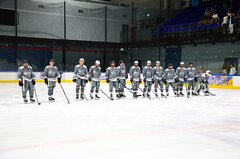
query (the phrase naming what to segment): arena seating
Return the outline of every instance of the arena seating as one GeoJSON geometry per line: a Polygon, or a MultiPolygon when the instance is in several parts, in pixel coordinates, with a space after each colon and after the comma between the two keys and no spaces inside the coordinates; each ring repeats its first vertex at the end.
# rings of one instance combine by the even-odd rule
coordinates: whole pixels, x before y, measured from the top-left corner
{"type": "MultiPolygon", "coordinates": [[[[158,35],[163,35],[177,33],[191,32],[207,30],[217,29],[221,28],[221,22],[223,18],[226,14],[229,8],[224,1],[218,1],[220,2],[210,3],[206,3],[206,4],[194,7],[186,8],[172,19],[169,20],[166,24],[162,25],[156,30],[154,30],[153,34],[158,35]],[[215,8],[218,15],[220,19],[220,22],[216,24],[200,25],[198,24],[207,8],[209,11],[211,8],[215,8]]],[[[240,1],[236,0],[233,0],[232,5],[232,11],[233,13],[237,12],[240,8],[240,1]]]]}

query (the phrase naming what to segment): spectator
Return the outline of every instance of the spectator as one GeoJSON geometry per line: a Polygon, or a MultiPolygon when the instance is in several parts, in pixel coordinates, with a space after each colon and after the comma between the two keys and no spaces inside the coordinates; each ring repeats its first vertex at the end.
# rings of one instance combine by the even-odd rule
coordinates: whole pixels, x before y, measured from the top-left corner
{"type": "Polygon", "coordinates": [[[240,75],[240,63],[238,66],[238,75],[240,75]]]}
{"type": "Polygon", "coordinates": [[[216,9],[212,8],[210,10],[206,9],[201,19],[198,24],[201,26],[206,25],[212,24],[215,23],[215,24],[219,22],[219,18],[217,12],[216,14],[216,9]]]}
{"type": "Polygon", "coordinates": [[[224,64],[223,63],[221,70],[222,75],[227,75],[227,66],[224,64]]]}
{"type": "Polygon", "coordinates": [[[236,13],[235,20],[237,24],[237,28],[240,29],[240,10],[236,13]]]}
{"type": "Polygon", "coordinates": [[[212,16],[212,23],[217,24],[219,22],[219,18],[217,13],[214,12],[212,16]]]}
{"type": "Polygon", "coordinates": [[[210,12],[209,11],[207,8],[204,13],[205,18],[206,17],[209,17],[210,12]]]}
{"type": "Polygon", "coordinates": [[[233,64],[230,64],[230,71],[229,75],[235,75],[236,73],[236,69],[233,64]]]}
{"type": "Polygon", "coordinates": [[[234,15],[233,14],[229,12],[228,14],[228,18],[227,23],[229,28],[229,32],[231,35],[234,31],[234,15]]]}
{"type": "Polygon", "coordinates": [[[228,16],[227,15],[223,17],[222,28],[222,32],[223,34],[227,34],[228,32],[228,16]]]}

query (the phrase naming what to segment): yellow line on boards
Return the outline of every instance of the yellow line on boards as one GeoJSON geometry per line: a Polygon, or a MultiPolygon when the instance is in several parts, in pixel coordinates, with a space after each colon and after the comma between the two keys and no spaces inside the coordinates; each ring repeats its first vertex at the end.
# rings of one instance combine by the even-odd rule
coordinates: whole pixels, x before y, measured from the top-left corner
{"type": "MultiPolygon", "coordinates": [[[[240,89],[240,86],[225,86],[213,85],[208,86],[211,88],[227,89],[240,89]]],[[[0,80],[0,84],[14,83],[18,83],[18,80],[0,80]]],[[[62,80],[63,83],[73,83],[72,80],[62,80]]],[[[36,80],[37,83],[44,83],[44,80],[36,80]]],[[[106,81],[104,80],[99,81],[102,83],[106,83],[106,81]]],[[[129,80],[125,83],[130,84],[131,84],[129,80]]]]}

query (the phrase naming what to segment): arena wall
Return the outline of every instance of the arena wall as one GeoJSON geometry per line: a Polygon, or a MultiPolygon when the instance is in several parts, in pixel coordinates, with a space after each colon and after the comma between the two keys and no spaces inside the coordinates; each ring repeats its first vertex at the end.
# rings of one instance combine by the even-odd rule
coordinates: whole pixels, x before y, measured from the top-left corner
{"type": "MultiPolygon", "coordinates": [[[[216,88],[233,89],[240,89],[240,76],[227,76],[217,75],[213,75],[209,80],[209,81],[211,88],[216,88]]],[[[0,83],[17,83],[18,81],[17,76],[17,72],[0,72],[0,83]]],[[[73,74],[73,72],[65,72],[67,73],[63,73],[62,78],[63,82],[66,83],[72,82],[73,74]]],[[[42,77],[41,76],[42,73],[40,72],[35,72],[37,83],[42,83],[44,82],[42,77]]],[[[101,78],[101,82],[104,83],[105,83],[105,73],[102,73],[101,78]]],[[[127,80],[128,84],[130,82],[129,79],[127,80]]]]}

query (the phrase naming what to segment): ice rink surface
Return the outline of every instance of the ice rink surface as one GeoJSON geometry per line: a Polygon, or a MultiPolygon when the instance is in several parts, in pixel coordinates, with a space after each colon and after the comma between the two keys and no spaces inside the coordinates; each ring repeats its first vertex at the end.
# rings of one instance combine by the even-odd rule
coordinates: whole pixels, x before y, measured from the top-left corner
{"type": "MultiPolygon", "coordinates": [[[[146,98],[133,99],[131,94],[125,90],[128,97],[118,100],[111,101],[101,94],[101,100],[77,101],[74,99],[75,95],[75,84],[63,84],[70,99],[71,104],[68,105],[59,86],[55,89],[55,94],[56,102],[50,104],[47,100],[47,87],[43,84],[38,84],[36,88],[42,105],[32,104],[23,104],[21,96],[21,89],[15,84],[0,84],[0,159],[240,159],[240,90],[235,90],[212,89],[212,92],[217,94],[217,96],[203,96],[187,98],[183,97],[176,98],[172,95],[166,99],[154,99],[150,100],[146,98]]],[[[108,88],[106,84],[102,84],[102,89],[107,92],[108,88]]],[[[86,95],[89,99],[89,83],[87,87],[86,95]]]]}

